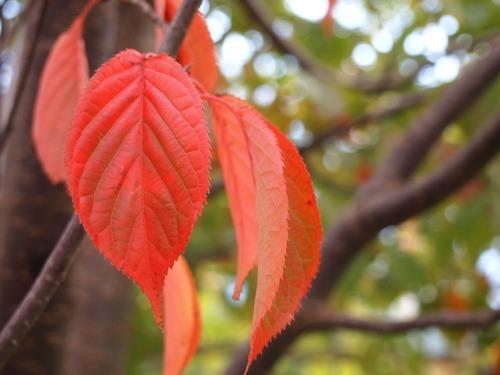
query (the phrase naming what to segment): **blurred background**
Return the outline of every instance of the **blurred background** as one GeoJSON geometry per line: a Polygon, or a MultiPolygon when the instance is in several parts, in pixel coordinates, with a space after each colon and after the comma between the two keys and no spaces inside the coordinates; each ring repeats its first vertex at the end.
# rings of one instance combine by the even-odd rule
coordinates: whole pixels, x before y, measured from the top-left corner
{"type": "MultiPolygon", "coordinates": [[[[306,162],[314,184],[325,232],[335,224],[360,188],[371,181],[373,173],[415,119],[469,68],[489,53],[492,42],[500,36],[500,0],[338,0],[328,18],[328,0],[275,0],[263,1],[205,0],[201,7],[216,47],[222,78],[217,92],[227,92],[250,101],[297,145],[306,162]],[[248,9],[257,3],[266,18],[260,18],[248,9]]],[[[386,227],[369,243],[344,272],[328,303],[333,309],[359,318],[401,321],[416,318],[425,313],[441,310],[463,312],[500,308],[500,160],[498,156],[463,188],[431,209],[396,226],[386,227]]],[[[500,324],[494,324],[488,329],[447,330],[437,326],[394,334],[373,333],[341,329],[304,334],[274,368],[273,374],[387,375],[392,374],[457,374],[461,375],[500,374],[500,324]]],[[[231,298],[236,269],[236,244],[226,196],[220,185],[221,177],[215,152],[212,163],[212,184],[215,188],[195,228],[185,255],[195,275],[201,308],[203,329],[200,347],[185,374],[222,374],[236,349],[249,338],[255,288],[255,274],[251,275],[239,302],[231,298]]],[[[131,322],[126,369],[128,375],[161,375],[162,336],[155,323],[147,300],[134,285],[131,322]]],[[[415,175],[423,176],[451,159],[482,125],[487,114],[499,108],[500,86],[497,81],[484,91],[479,100],[448,126],[415,175]]],[[[0,68],[1,121],[5,124],[16,86],[24,18],[29,1],[0,0],[1,41],[0,68]]]]}

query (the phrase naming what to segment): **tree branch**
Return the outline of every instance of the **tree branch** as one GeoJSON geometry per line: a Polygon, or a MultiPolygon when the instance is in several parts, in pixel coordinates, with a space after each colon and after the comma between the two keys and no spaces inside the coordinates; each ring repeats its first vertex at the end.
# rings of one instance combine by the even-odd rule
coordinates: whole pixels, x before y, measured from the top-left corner
{"type": "Polygon", "coordinates": [[[393,190],[388,190],[375,196],[371,199],[358,200],[346,212],[338,223],[324,239],[323,248],[323,255],[320,272],[314,282],[311,292],[312,298],[326,298],[345,268],[360,250],[362,246],[372,239],[382,229],[390,225],[398,224],[412,216],[422,212],[447,197],[462,186],[478,173],[500,150],[500,112],[496,112],[468,144],[450,160],[433,173],[426,177],[393,190]]]}
{"type": "Polygon", "coordinates": [[[48,303],[66,276],[78,247],[79,243],[84,236],[85,232],[76,215],[73,215],[32,287],[12,316],[3,328],[0,334],[0,370],[2,369],[10,357],[40,316],[48,303]]]}
{"type": "Polygon", "coordinates": [[[444,92],[436,103],[421,115],[411,126],[409,130],[390,154],[387,160],[377,174],[377,182],[384,183],[405,180],[412,174],[448,124],[456,118],[477,99],[487,86],[493,82],[500,72],[500,38],[492,42],[492,51],[477,63],[470,67],[459,80],[444,92]]]}
{"type": "Polygon", "coordinates": [[[165,52],[175,59],[187,31],[191,23],[196,12],[201,4],[202,0],[185,0],[179,8],[167,31],[160,47],[160,51],[165,52]]]}
{"type": "Polygon", "coordinates": [[[306,324],[306,331],[345,329],[350,329],[364,332],[392,334],[405,332],[411,330],[432,327],[436,327],[461,330],[467,329],[480,328],[484,329],[490,327],[500,320],[500,310],[486,310],[470,312],[459,312],[448,310],[439,311],[425,314],[411,320],[399,321],[375,320],[368,320],[356,318],[345,314],[335,312],[325,306],[311,305],[305,314],[310,319],[306,324]]]}
{"type": "Polygon", "coordinates": [[[273,30],[273,19],[269,15],[269,11],[257,0],[244,0],[240,2],[246,9],[249,14],[260,24],[271,38],[277,47],[283,51],[292,55],[296,58],[301,67],[319,79],[334,84],[339,83],[333,71],[329,69],[319,62],[306,50],[302,48],[297,44],[282,38],[273,30]]]}
{"type": "Polygon", "coordinates": [[[360,78],[353,81],[344,79],[334,71],[316,59],[305,49],[298,44],[290,40],[285,39],[278,35],[273,28],[273,18],[269,16],[270,12],[259,0],[244,0],[240,2],[246,9],[248,14],[257,21],[271,38],[276,46],[284,52],[293,55],[303,69],[321,81],[327,82],[331,84],[340,84],[344,87],[365,92],[378,93],[394,88],[400,87],[409,82],[414,78],[417,72],[409,76],[402,76],[394,74],[385,74],[377,80],[371,81],[360,78]]]}
{"type": "Polygon", "coordinates": [[[311,150],[319,146],[324,142],[328,140],[340,138],[346,135],[351,129],[360,128],[372,122],[375,122],[390,118],[399,114],[408,108],[422,104],[428,95],[424,92],[412,92],[412,93],[401,96],[396,102],[389,106],[373,112],[364,114],[357,118],[350,120],[338,120],[331,126],[329,130],[315,137],[311,144],[299,148],[299,150],[302,155],[311,150]]]}

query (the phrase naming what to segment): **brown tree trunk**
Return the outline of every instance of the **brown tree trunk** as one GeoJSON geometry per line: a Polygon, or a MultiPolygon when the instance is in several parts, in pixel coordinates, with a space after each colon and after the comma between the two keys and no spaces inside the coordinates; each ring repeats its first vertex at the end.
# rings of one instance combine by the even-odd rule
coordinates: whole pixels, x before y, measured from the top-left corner
{"type": "MultiPolygon", "coordinates": [[[[30,11],[38,10],[40,17],[32,17],[30,22],[39,22],[36,33],[28,37],[34,39],[33,49],[25,78],[19,88],[18,99],[14,106],[10,126],[12,130],[2,157],[2,170],[0,176],[0,327],[6,322],[33,282],[61,232],[72,210],[72,205],[64,187],[51,185],[44,175],[36,158],[31,141],[32,110],[41,70],[51,46],[58,35],[68,27],[71,21],[81,10],[88,0],[38,0],[29,6],[30,11]]],[[[130,305],[130,282],[108,264],[87,240],[84,244],[68,279],[56,294],[37,324],[23,342],[2,373],[6,375],[43,374],[117,374],[124,373],[130,305]]],[[[115,51],[118,3],[111,2],[98,6],[87,22],[88,49],[92,71],[115,51]]]]}
{"type": "MultiPolygon", "coordinates": [[[[4,166],[0,179],[0,326],[5,323],[34,281],[46,258],[60,234],[71,212],[71,204],[63,186],[53,186],[46,179],[35,156],[30,134],[33,106],[40,73],[51,45],[59,33],[68,27],[70,21],[80,10],[86,0],[68,1],[47,1],[42,10],[41,21],[37,33],[33,36],[36,40],[33,53],[23,85],[19,87],[18,100],[14,107],[10,126],[12,130],[2,160],[4,166]]],[[[25,340],[4,369],[5,375],[44,374],[57,374],[61,358],[56,354],[64,348],[64,333],[71,301],[68,297],[66,289],[62,288],[48,307],[38,323],[25,340]]]]}

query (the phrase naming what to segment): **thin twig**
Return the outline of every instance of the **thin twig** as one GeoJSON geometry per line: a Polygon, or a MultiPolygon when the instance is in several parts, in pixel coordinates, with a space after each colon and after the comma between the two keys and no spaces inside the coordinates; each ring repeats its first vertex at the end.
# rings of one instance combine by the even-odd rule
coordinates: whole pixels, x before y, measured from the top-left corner
{"type": "Polygon", "coordinates": [[[40,316],[48,303],[64,279],[71,265],[77,250],[79,243],[84,236],[85,232],[76,215],[73,215],[66,226],[66,227],[36,280],[30,290],[9,320],[3,328],[0,334],[0,371],[40,316]]]}
{"type": "Polygon", "coordinates": [[[427,97],[428,96],[426,92],[412,92],[409,94],[403,95],[394,103],[386,107],[373,112],[364,114],[357,118],[353,119],[343,119],[333,120],[329,130],[319,135],[315,136],[313,142],[307,145],[298,148],[302,155],[311,150],[321,145],[323,142],[340,138],[348,134],[350,130],[355,128],[357,129],[367,125],[367,124],[379,121],[393,117],[412,107],[422,104],[427,97]]]}
{"type": "Polygon", "coordinates": [[[481,328],[484,329],[490,327],[500,320],[500,310],[486,310],[467,312],[460,312],[449,310],[438,311],[422,315],[414,319],[401,321],[377,320],[371,320],[355,318],[346,314],[338,313],[333,311],[329,308],[324,306],[311,305],[304,315],[308,320],[304,323],[306,331],[345,329],[350,329],[364,332],[392,334],[406,332],[410,330],[421,329],[431,327],[436,327],[461,330],[481,328]]]}
{"type": "Polygon", "coordinates": [[[273,18],[269,15],[269,11],[257,0],[244,0],[240,2],[246,8],[248,12],[266,31],[278,48],[287,53],[293,55],[304,69],[319,79],[333,84],[337,84],[338,80],[333,71],[319,62],[306,50],[296,43],[282,38],[273,30],[273,18]]]}
{"type": "Polygon", "coordinates": [[[174,58],[176,57],[184,38],[196,12],[201,4],[202,0],[185,0],[179,8],[166,33],[160,47],[160,52],[165,52],[169,55],[174,58]]]}
{"type": "Polygon", "coordinates": [[[395,74],[385,74],[377,80],[371,81],[359,77],[352,81],[344,78],[329,67],[315,58],[310,52],[295,41],[282,38],[273,28],[273,18],[262,0],[244,0],[240,2],[246,9],[249,15],[253,17],[264,29],[271,38],[277,47],[284,52],[294,56],[302,68],[321,81],[336,85],[340,84],[346,88],[372,93],[379,93],[389,89],[398,88],[411,81],[417,73],[409,76],[402,76],[395,74]]]}

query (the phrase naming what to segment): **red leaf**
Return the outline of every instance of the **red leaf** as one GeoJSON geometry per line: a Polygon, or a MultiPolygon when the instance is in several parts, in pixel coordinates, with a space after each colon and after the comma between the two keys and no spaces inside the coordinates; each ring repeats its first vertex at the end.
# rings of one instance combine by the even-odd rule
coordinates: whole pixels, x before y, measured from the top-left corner
{"type": "Polygon", "coordinates": [[[258,232],[254,234],[258,239],[258,280],[253,319],[253,331],[260,325],[264,315],[270,310],[278,288],[285,264],[286,247],[288,226],[288,206],[282,160],[276,138],[273,133],[266,125],[266,120],[246,102],[230,96],[225,95],[218,100],[211,100],[211,106],[213,117],[214,127],[221,127],[220,132],[225,127],[231,127],[240,126],[246,139],[247,148],[234,150],[236,153],[247,152],[252,163],[251,170],[241,170],[240,174],[253,173],[254,178],[256,200],[239,203],[242,205],[249,205],[249,210],[253,209],[254,203],[257,216],[258,232]],[[229,115],[228,110],[233,116],[229,115]]]}
{"type": "Polygon", "coordinates": [[[322,26],[324,31],[328,33],[332,33],[333,21],[333,14],[332,16],[333,8],[335,7],[337,0],[328,0],[328,7],[327,12],[325,16],[322,21],[322,26]]]}
{"type": "Polygon", "coordinates": [[[288,240],[284,270],[276,296],[271,307],[262,318],[261,324],[253,329],[251,347],[247,369],[250,365],[271,339],[290,323],[294,314],[299,309],[301,299],[305,296],[318,270],[320,257],[320,248],[322,237],[322,230],[319,213],[310,177],[302,160],[297,150],[288,139],[273,126],[269,124],[277,137],[282,156],[284,160],[284,172],[289,205],[288,240]]]}
{"type": "MultiPolygon", "coordinates": [[[[251,220],[244,228],[241,221],[253,212],[257,212],[258,228],[253,237],[258,237],[258,279],[249,364],[254,360],[268,342],[290,322],[299,305],[301,298],[306,294],[319,265],[321,226],[312,185],[304,164],[294,146],[272,125],[248,104],[238,99],[227,96],[217,98],[209,96],[218,148],[233,216],[237,232],[242,232],[237,236],[240,255],[242,247],[254,253],[255,244],[251,246],[241,242],[240,238],[253,238],[250,232],[251,220]],[[255,198],[248,187],[252,176],[255,182],[255,198]]],[[[250,269],[253,264],[247,264],[245,270],[250,269]]],[[[240,283],[244,274],[237,277],[240,283]]]]}
{"type": "Polygon", "coordinates": [[[68,186],[77,212],[85,228],[103,254],[118,268],[138,283],[148,297],[159,325],[162,321],[161,295],[165,274],[184,250],[193,226],[206,200],[209,172],[209,143],[203,105],[195,88],[183,68],[167,55],[143,55],[132,49],[120,53],[102,66],[92,78],[76,110],[66,149],[66,160],[68,175],[68,186]]]}
{"type": "MultiPolygon", "coordinates": [[[[285,259],[288,225],[288,205],[282,159],[276,138],[273,133],[265,124],[265,119],[247,103],[241,100],[224,94],[219,100],[211,100],[212,117],[215,127],[220,127],[218,131],[223,132],[232,127],[240,127],[244,135],[246,145],[244,149],[232,149],[236,154],[246,152],[252,164],[252,170],[240,170],[241,174],[249,173],[253,175],[255,187],[255,202],[240,196],[243,201],[238,204],[243,207],[248,204],[247,210],[252,210],[254,204],[257,215],[258,233],[258,253],[257,257],[258,271],[253,323],[254,330],[259,324],[264,314],[270,309],[278,287],[285,263],[285,259]]],[[[239,196],[233,196],[231,200],[237,200],[239,196]]],[[[233,160],[239,156],[232,155],[233,160]]],[[[230,208],[234,211],[234,205],[230,208]]]]}
{"type": "MultiPolygon", "coordinates": [[[[178,54],[178,60],[180,64],[189,68],[188,70],[191,77],[203,85],[207,91],[212,92],[216,86],[219,78],[215,49],[203,15],[198,11],[194,17],[183,42],[178,54]]],[[[173,19],[183,0],[155,0],[157,12],[164,15],[165,20],[169,22],[173,19]]]]}
{"type": "Polygon", "coordinates": [[[168,375],[172,375],[181,374],[183,370],[187,365],[194,354],[199,343],[201,328],[199,308],[194,280],[187,263],[181,255],[165,279],[164,290],[164,311],[165,315],[164,326],[164,351],[163,374],[168,375]]]}
{"type": "Polygon", "coordinates": [[[32,133],[33,140],[36,152],[43,168],[50,181],[54,184],[66,181],[66,172],[63,159],[65,139],[72,119],[73,113],[79,98],[89,79],[88,66],[82,34],[83,25],[88,13],[100,0],[91,0],[84,8],[81,13],[73,22],[69,29],[60,35],[54,44],[44,66],[40,82],[34,110],[34,119],[32,133]]]}

